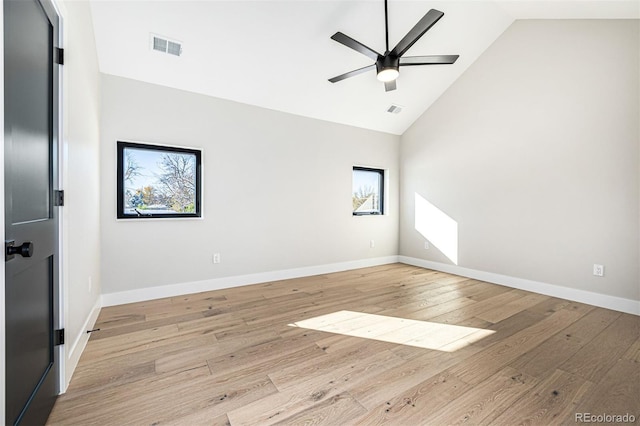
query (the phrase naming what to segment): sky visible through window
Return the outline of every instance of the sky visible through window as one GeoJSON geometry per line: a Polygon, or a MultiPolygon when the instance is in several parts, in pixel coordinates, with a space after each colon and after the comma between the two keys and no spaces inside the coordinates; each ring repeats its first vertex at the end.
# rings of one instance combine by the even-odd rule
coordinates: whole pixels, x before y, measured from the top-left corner
{"type": "Polygon", "coordinates": [[[379,184],[379,176],[377,173],[373,173],[369,171],[354,170],[353,177],[353,192],[357,193],[359,189],[373,188],[377,188],[379,184]]]}
{"type": "Polygon", "coordinates": [[[140,174],[129,179],[126,184],[126,189],[133,189],[140,188],[156,181],[157,181],[156,177],[152,172],[153,170],[157,170],[159,165],[157,165],[161,152],[140,149],[126,148],[125,151],[125,157],[131,156],[140,167],[140,174]]]}

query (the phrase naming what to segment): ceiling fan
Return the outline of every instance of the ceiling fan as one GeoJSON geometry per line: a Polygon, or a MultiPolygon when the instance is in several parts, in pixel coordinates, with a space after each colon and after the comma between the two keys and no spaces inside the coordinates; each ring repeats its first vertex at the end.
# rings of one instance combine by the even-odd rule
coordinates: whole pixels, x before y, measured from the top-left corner
{"type": "Polygon", "coordinates": [[[378,80],[384,82],[385,91],[391,91],[396,89],[396,80],[399,75],[399,67],[404,66],[452,64],[458,59],[459,55],[443,55],[413,56],[403,57],[407,50],[423,36],[445,13],[434,9],[429,10],[425,15],[402,39],[390,52],[389,47],[388,18],[387,7],[387,0],[384,0],[385,12],[385,28],[386,50],[383,55],[346,35],[341,32],[337,32],[330,38],[374,60],[374,64],[348,72],[330,79],[331,84],[376,68],[378,80]]]}

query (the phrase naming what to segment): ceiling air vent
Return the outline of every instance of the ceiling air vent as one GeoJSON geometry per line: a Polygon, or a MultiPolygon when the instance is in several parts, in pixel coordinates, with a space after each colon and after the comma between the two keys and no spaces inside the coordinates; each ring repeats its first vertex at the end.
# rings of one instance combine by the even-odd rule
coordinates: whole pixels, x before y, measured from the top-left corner
{"type": "Polygon", "coordinates": [[[154,34],[151,34],[151,49],[156,51],[165,53],[176,56],[180,56],[182,52],[182,43],[178,41],[168,39],[168,38],[154,34]]]}
{"type": "Polygon", "coordinates": [[[389,113],[395,114],[399,114],[402,110],[404,108],[398,105],[392,104],[386,111],[389,113]]]}

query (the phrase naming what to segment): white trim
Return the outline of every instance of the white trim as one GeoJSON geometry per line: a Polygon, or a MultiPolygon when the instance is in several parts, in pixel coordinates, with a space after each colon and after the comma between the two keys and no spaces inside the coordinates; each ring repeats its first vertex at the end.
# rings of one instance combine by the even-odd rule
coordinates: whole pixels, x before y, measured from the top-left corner
{"type": "Polygon", "coordinates": [[[68,355],[65,364],[67,374],[65,376],[61,389],[61,393],[64,393],[68,387],[72,376],[75,369],[86,346],[90,336],[86,331],[93,329],[101,309],[102,305],[100,296],[80,329],[72,344],[67,352],[68,355]]]}
{"type": "Polygon", "coordinates": [[[405,256],[398,256],[399,262],[411,265],[467,277],[519,289],[587,304],[640,316],[640,301],[561,286],[519,278],[452,265],[405,256]]]}
{"type": "Polygon", "coordinates": [[[148,145],[152,147],[157,147],[176,148],[183,149],[204,151],[204,147],[199,147],[180,145],[173,144],[167,143],[161,143],[145,141],[134,140],[126,139],[115,139],[116,143],[115,146],[117,155],[117,142],[131,143],[134,144],[148,145]]]}
{"type": "MultiPolygon", "coordinates": [[[[66,278],[66,272],[65,229],[64,225],[66,212],[59,206],[57,213],[57,220],[58,256],[57,260],[58,276],[58,318],[54,320],[56,324],[56,329],[65,329],[67,322],[66,306],[68,306],[66,278]]],[[[58,126],[56,150],[57,170],[57,190],[63,190],[66,184],[65,173],[65,153],[64,122],[66,111],[64,107],[64,77],[64,66],[58,66],[58,126]]],[[[58,368],[57,386],[60,394],[65,392],[68,384],[65,379],[67,369],[65,345],[54,347],[57,352],[58,368]]],[[[58,46],[63,49],[66,47],[65,28],[64,16],[65,12],[61,5],[59,0],[50,0],[58,17],[58,46]]]]}
{"type": "MultiPolygon", "coordinates": [[[[5,422],[5,399],[4,394],[6,387],[6,378],[5,374],[6,360],[5,362],[6,354],[5,338],[6,334],[5,311],[5,265],[3,261],[0,267],[0,337],[0,371],[0,388],[2,397],[0,397],[0,423],[5,422]]],[[[0,127],[1,131],[0,136],[0,188],[2,188],[0,200],[0,217],[2,241],[5,240],[4,214],[5,210],[4,181],[4,150],[5,146],[4,135],[4,83],[0,84],[0,127]]],[[[0,82],[4,82],[4,20],[3,15],[4,7],[0,7],[0,82]]]]}
{"type": "Polygon", "coordinates": [[[102,294],[102,303],[104,307],[176,296],[248,285],[281,280],[311,276],[362,268],[394,263],[398,263],[398,256],[381,257],[306,267],[252,274],[219,278],[190,282],[151,287],[119,292],[102,294]]]}
{"type": "MultiPolygon", "coordinates": [[[[519,289],[601,307],[631,314],[640,315],[640,301],[602,294],[519,278],[405,256],[388,256],[382,257],[284,270],[219,278],[160,286],[103,294],[101,306],[105,307],[169,297],[281,280],[311,276],[356,269],[399,262],[411,265],[458,275],[519,289]]],[[[76,351],[74,342],[72,352],[76,351]]]]}

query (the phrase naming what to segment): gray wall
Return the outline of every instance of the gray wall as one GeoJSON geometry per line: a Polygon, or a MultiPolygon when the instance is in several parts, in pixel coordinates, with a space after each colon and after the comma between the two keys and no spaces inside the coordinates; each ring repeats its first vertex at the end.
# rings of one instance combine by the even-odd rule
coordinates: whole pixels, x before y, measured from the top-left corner
{"type": "Polygon", "coordinates": [[[543,21],[516,21],[401,138],[401,183],[400,255],[445,263],[452,262],[436,248],[424,249],[425,238],[416,229],[416,193],[457,222],[458,228],[458,266],[640,301],[639,260],[639,74],[639,25],[637,20],[543,21]],[[602,279],[592,275],[593,263],[605,264],[605,275],[602,279]]]}
{"type": "Polygon", "coordinates": [[[101,143],[101,253],[103,294],[180,283],[396,255],[398,251],[398,152],[399,137],[292,115],[108,75],[102,76],[101,143]],[[116,140],[137,141],[203,148],[203,220],[116,220],[116,140]],[[351,177],[353,164],[388,169],[388,214],[381,217],[353,217],[351,213],[351,177]],[[212,264],[212,253],[221,253],[221,264],[212,264]],[[370,240],[375,240],[375,247],[370,249],[370,240]]]}

